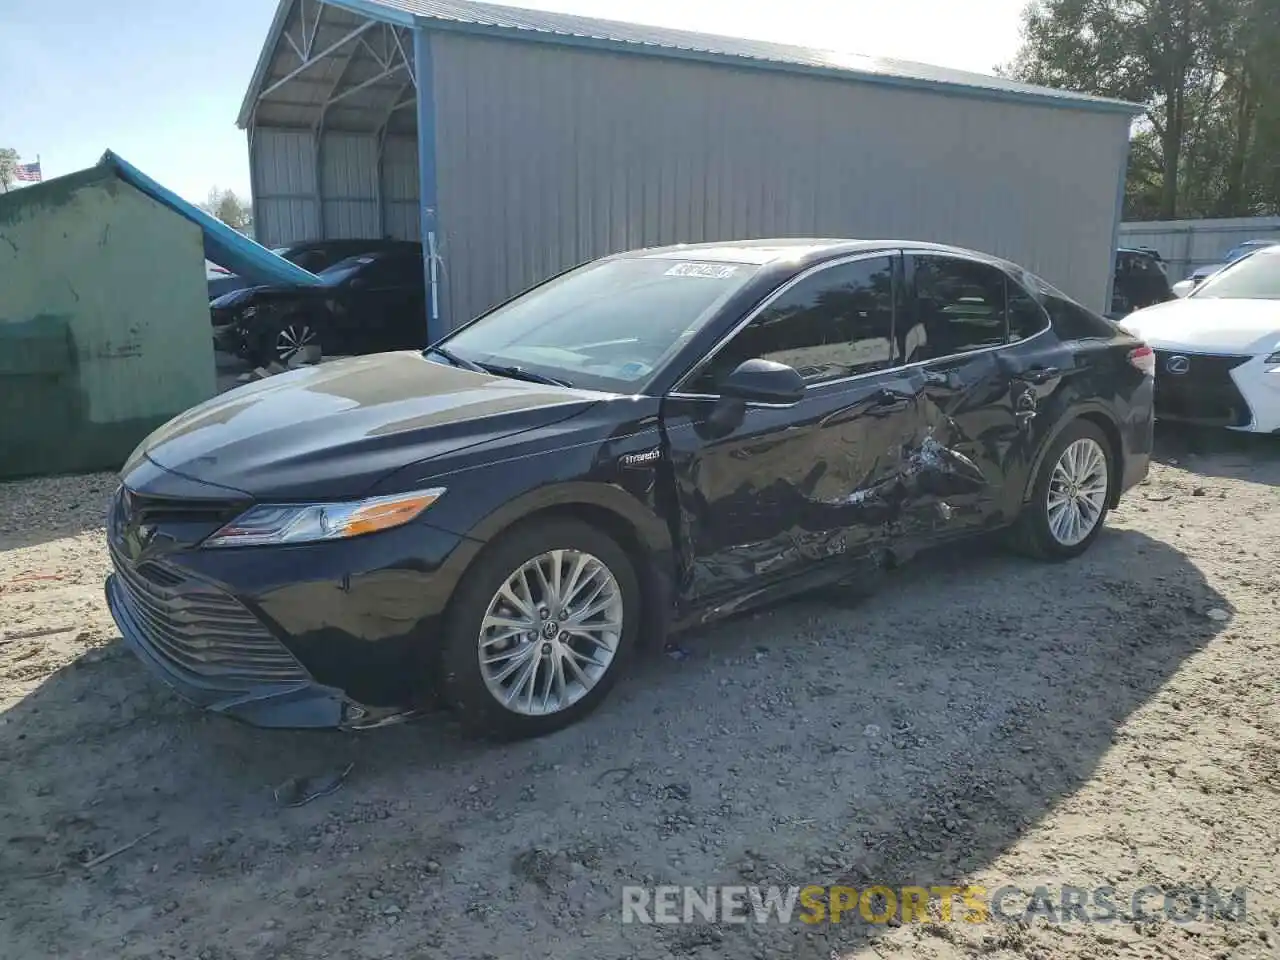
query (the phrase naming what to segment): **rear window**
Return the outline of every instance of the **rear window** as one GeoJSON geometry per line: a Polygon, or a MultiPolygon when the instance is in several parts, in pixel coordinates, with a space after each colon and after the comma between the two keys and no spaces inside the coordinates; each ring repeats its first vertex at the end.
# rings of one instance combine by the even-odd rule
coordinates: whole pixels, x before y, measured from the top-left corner
{"type": "Polygon", "coordinates": [[[1074,340],[1110,338],[1116,335],[1118,328],[1115,324],[1081,305],[1042,279],[1025,271],[1022,276],[1023,282],[1033,291],[1048,314],[1055,332],[1063,340],[1074,340]]]}

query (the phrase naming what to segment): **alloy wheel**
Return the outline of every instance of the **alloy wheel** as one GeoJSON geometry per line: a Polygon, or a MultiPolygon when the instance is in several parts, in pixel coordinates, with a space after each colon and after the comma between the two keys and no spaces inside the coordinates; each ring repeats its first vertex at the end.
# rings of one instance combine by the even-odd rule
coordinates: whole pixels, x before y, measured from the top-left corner
{"type": "Polygon", "coordinates": [[[506,579],[488,604],[481,626],[478,655],[485,684],[490,693],[504,708],[523,715],[538,716],[561,712],[581,700],[605,676],[613,662],[623,628],[623,593],[615,576],[603,562],[587,552],[556,548],[525,562],[506,579]]]}
{"type": "Polygon", "coordinates": [[[1105,509],[1109,483],[1107,457],[1099,442],[1087,437],[1074,441],[1065,448],[1053,469],[1047,493],[1047,508],[1050,533],[1059,544],[1068,547],[1075,546],[1087,538],[1098,524],[1105,509]]]}
{"type": "Polygon", "coordinates": [[[276,340],[276,353],[279,360],[284,363],[291,359],[301,348],[316,342],[316,334],[308,324],[289,324],[280,330],[276,340]]]}

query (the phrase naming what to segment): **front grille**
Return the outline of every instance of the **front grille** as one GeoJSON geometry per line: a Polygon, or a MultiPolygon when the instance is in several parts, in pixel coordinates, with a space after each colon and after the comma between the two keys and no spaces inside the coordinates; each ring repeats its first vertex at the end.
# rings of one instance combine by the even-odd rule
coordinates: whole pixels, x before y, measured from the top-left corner
{"type": "Polygon", "coordinates": [[[175,524],[224,525],[245,510],[248,500],[207,500],[173,499],[142,495],[122,486],[117,493],[117,509],[122,520],[142,525],[175,524]]]}
{"type": "Polygon", "coordinates": [[[1247,426],[1252,420],[1252,413],[1230,374],[1231,370],[1249,360],[1248,356],[1195,354],[1156,350],[1156,367],[1155,414],[1159,418],[1220,426],[1247,426]],[[1170,373],[1170,361],[1177,359],[1185,360],[1186,372],[1179,374],[1170,373]]]}
{"type": "Polygon", "coordinates": [[[112,545],[111,556],[121,590],[120,599],[143,635],[137,639],[177,671],[206,687],[231,691],[248,689],[261,684],[306,681],[310,679],[304,668],[283,644],[273,637],[247,608],[214,586],[158,561],[145,561],[133,567],[112,545]]]}

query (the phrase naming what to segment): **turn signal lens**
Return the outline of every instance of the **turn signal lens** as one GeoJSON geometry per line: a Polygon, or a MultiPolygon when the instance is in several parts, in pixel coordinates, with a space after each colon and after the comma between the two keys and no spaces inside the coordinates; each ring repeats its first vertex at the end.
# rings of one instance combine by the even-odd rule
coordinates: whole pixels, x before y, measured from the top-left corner
{"type": "Polygon", "coordinates": [[[349,538],[401,526],[412,521],[444,494],[446,488],[442,487],[345,503],[282,505],[263,504],[253,507],[219,530],[204,543],[205,548],[301,543],[349,538]]]}
{"type": "Polygon", "coordinates": [[[1156,366],[1156,358],[1154,350],[1145,344],[1130,351],[1128,355],[1128,362],[1145,375],[1154,377],[1156,366]]]}
{"type": "Polygon", "coordinates": [[[387,499],[370,502],[355,509],[346,520],[344,536],[356,536],[402,525],[412,520],[436,500],[444,490],[430,490],[396,499],[387,499]]]}

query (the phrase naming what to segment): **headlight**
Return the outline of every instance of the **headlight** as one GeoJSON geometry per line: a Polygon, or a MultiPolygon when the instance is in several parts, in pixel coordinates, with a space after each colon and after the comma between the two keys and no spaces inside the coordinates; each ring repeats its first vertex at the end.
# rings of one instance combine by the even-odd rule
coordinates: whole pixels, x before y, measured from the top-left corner
{"type": "Polygon", "coordinates": [[[1264,363],[1271,364],[1280,364],[1280,350],[1265,357],[1264,363]]]}
{"type": "Polygon", "coordinates": [[[204,542],[204,547],[227,547],[312,542],[350,538],[403,525],[413,520],[444,494],[446,488],[441,487],[349,502],[288,505],[256,505],[220,529],[204,542]]]}

